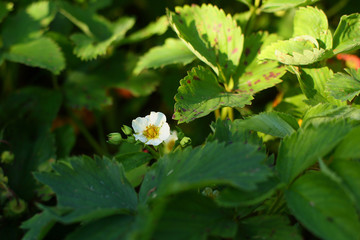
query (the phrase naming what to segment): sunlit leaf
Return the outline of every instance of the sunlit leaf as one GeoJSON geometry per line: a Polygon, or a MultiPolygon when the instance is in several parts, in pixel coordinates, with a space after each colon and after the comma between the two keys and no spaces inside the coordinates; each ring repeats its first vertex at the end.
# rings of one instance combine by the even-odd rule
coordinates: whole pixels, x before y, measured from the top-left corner
{"type": "Polygon", "coordinates": [[[285,193],[285,197],[288,205],[291,211],[300,222],[315,235],[324,239],[334,240],[357,239],[360,237],[360,232],[357,230],[360,229],[360,224],[356,210],[351,201],[341,187],[341,186],[331,180],[331,179],[319,172],[313,172],[304,175],[294,182],[294,183],[285,193]]]}
{"type": "Polygon", "coordinates": [[[304,6],[312,4],[318,1],[319,0],[294,0],[290,1],[286,0],[265,0],[261,6],[261,10],[264,12],[274,12],[281,11],[300,6],[304,6]]]}
{"type": "Polygon", "coordinates": [[[185,78],[180,81],[180,86],[175,97],[176,102],[175,105],[175,112],[173,118],[174,119],[179,121],[179,123],[185,122],[189,122],[197,118],[205,116],[211,112],[223,106],[234,107],[242,107],[246,104],[249,104],[252,99],[252,95],[241,93],[236,93],[226,92],[224,88],[220,86],[215,75],[206,68],[200,66],[192,69],[185,78]]]}
{"type": "Polygon", "coordinates": [[[332,78],[330,78],[326,86],[329,93],[330,91],[330,95],[337,99],[344,101],[349,101],[353,100],[354,97],[360,94],[360,69],[357,70],[353,69],[344,69],[346,70],[348,74],[343,73],[339,72],[334,74],[332,78]]]}
{"type": "Polygon", "coordinates": [[[359,30],[360,24],[360,14],[358,13],[354,13],[354,14],[342,16],[338,25],[337,29],[335,30],[333,43],[334,53],[337,54],[342,52],[346,52],[353,51],[360,48],[360,34],[359,30]]]}
{"type": "Polygon", "coordinates": [[[170,64],[180,63],[185,65],[191,62],[195,59],[195,55],[189,50],[181,40],[176,39],[168,38],[162,46],[158,46],[151,49],[141,57],[134,70],[134,74],[139,74],[143,69],[163,67],[170,64]]]}

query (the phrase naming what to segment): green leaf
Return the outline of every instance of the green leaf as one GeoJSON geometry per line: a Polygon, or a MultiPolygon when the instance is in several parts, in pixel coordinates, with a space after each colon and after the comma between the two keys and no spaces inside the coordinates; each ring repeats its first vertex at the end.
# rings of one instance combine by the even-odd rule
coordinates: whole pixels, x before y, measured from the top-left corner
{"type": "Polygon", "coordinates": [[[256,190],[248,191],[241,190],[231,187],[226,188],[220,191],[219,196],[215,199],[216,203],[220,206],[227,207],[243,207],[255,205],[262,202],[267,199],[275,193],[278,188],[282,187],[282,185],[277,178],[273,177],[264,182],[259,183],[256,190]]]}
{"type": "Polygon", "coordinates": [[[9,9],[8,4],[9,3],[4,2],[0,2],[0,24],[6,16],[7,16],[11,9],[9,9]]]}
{"type": "Polygon", "coordinates": [[[5,128],[3,139],[7,141],[11,146],[11,150],[15,155],[15,160],[12,165],[7,165],[4,169],[7,175],[11,181],[9,181],[9,187],[21,198],[25,200],[33,199],[35,192],[36,183],[31,173],[37,170],[40,165],[55,157],[55,151],[54,138],[50,131],[51,125],[59,110],[62,101],[60,92],[50,90],[43,88],[28,87],[15,92],[3,101],[0,107],[0,130],[5,128]]]}
{"type": "Polygon", "coordinates": [[[315,7],[307,7],[305,8],[301,8],[297,10],[294,18],[294,28],[293,37],[306,35],[314,37],[318,42],[320,48],[325,49],[332,49],[332,36],[330,31],[328,28],[328,23],[327,18],[324,12],[315,7]]]}
{"type": "Polygon", "coordinates": [[[344,52],[348,52],[356,50],[360,48],[360,33],[358,29],[359,29],[360,25],[360,14],[358,13],[354,13],[354,14],[342,16],[339,23],[337,28],[335,31],[333,41],[334,54],[336,54],[344,52]]]}
{"type": "Polygon", "coordinates": [[[204,146],[193,149],[187,148],[183,151],[179,151],[165,156],[160,159],[146,175],[140,191],[140,198],[143,203],[149,198],[156,198],[162,195],[166,195],[182,191],[208,186],[212,184],[224,184],[248,191],[255,190],[257,183],[265,181],[270,174],[270,170],[262,163],[266,156],[257,146],[239,142],[234,143],[227,146],[223,143],[211,142],[204,146]]]}
{"type": "Polygon", "coordinates": [[[235,72],[240,59],[243,47],[244,38],[240,29],[230,15],[225,15],[224,11],[219,9],[215,6],[203,4],[201,7],[195,4],[191,6],[186,5],[183,7],[176,7],[175,10],[176,13],[168,12],[169,21],[172,27],[179,37],[197,57],[211,67],[217,74],[223,78],[223,81],[229,81],[231,76],[235,72]]]}
{"type": "Polygon", "coordinates": [[[52,40],[46,37],[42,37],[25,43],[20,44],[12,45],[7,53],[5,53],[5,57],[7,60],[22,63],[30,66],[43,68],[49,70],[55,74],[59,74],[65,67],[65,60],[63,55],[60,49],[56,43],[52,40]]]}
{"type": "Polygon", "coordinates": [[[360,140],[360,127],[357,127],[352,129],[349,133],[340,143],[335,150],[334,154],[334,158],[339,159],[360,159],[360,149],[358,146],[358,144],[360,140]]]}
{"type": "Polygon", "coordinates": [[[115,158],[115,159],[123,165],[125,171],[127,172],[144,164],[149,162],[152,158],[152,157],[149,153],[141,152],[132,152],[128,153],[125,153],[116,155],[115,158]]]}
{"type": "Polygon", "coordinates": [[[209,70],[201,66],[192,69],[185,78],[180,81],[180,86],[175,97],[175,112],[172,119],[178,120],[179,123],[185,122],[189,122],[197,118],[205,116],[211,112],[223,106],[234,107],[242,107],[246,104],[250,104],[250,102],[253,98],[251,95],[242,93],[236,93],[226,92],[224,88],[220,86],[215,75],[209,70]]]}
{"type": "Polygon", "coordinates": [[[156,34],[157,35],[161,35],[165,33],[167,31],[169,24],[167,17],[168,16],[160,16],[156,21],[151,23],[144,28],[133,33],[127,37],[122,41],[121,42],[122,44],[127,43],[132,43],[141,41],[151,37],[152,36],[156,34]]]}
{"type": "Polygon", "coordinates": [[[64,158],[69,156],[71,151],[75,144],[76,138],[73,126],[69,125],[65,125],[63,126],[55,129],[54,132],[56,143],[56,153],[57,159],[59,159],[64,158]]]}
{"type": "Polygon", "coordinates": [[[317,127],[310,125],[306,129],[299,128],[297,132],[289,136],[284,138],[280,146],[276,167],[280,177],[280,179],[286,183],[289,183],[302,172],[312,165],[316,163],[319,158],[324,156],[334,148],[346,135],[350,131],[350,127],[343,122],[345,121],[332,121],[332,122],[321,124],[317,127]]]}
{"type": "Polygon", "coordinates": [[[121,18],[111,26],[111,36],[105,39],[99,39],[88,36],[84,34],[79,33],[71,35],[71,39],[75,44],[74,53],[83,60],[89,60],[97,58],[97,56],[106,54],[108,47],[116,41],[123,39],[127,31],[133,26],[135,22],[133,18],[124,17],[121,18]]]}
{"type": "Polygon", "coordinates": [[[258,57],[262,60],[266,59],[275,60],[288,65],[308,65],[322,60],[333,56],[332,50],[326,50],[318,47],[318,41],[311,36],[305,35],[307,36],[302,36],[293,38],[289,40],[278,41],[265,48],[258,57]]]}
{"type": "Polygon", "coordinates": [[[160,239],[158,240],[172,239],[176,240],[189,239],[193,240],[198,239],[204,240],[209,238],[206,236],[217,236],[223,238],[233,238],[236,233],[236,223],[233,218],[233,212],[230,210],[220,208],[209,198],[202,196],[198,193],[194,192],[189,192],[180,194],[174,196],[167,201],[158,201],[147,219],[146,224],[141,225],[142,228],[147,227],[138,238],[141,239],[160,239]]]}
{"type": "Polygon", "coordinates": [[[342,180],[341,184],[351,193],[351,197],[353,198],[355,205],[358,210],[360,210],[360,162],[356,160],[342,160],[336,159],[335,161],[331,163],[329,167],[339,176],[342,180]]]}
{"type": "Polygon", "coordinates": [[[171,38],[167,38],[164,45],[155,47],[151,49],[141,57],[136,66],[134,70],[134,74],[138,74],[144,69],[164,67],[164,66],[177,63],[180,63],[184,65],[188,64],[194,60],[195,56],[184,44],[181,40],[171,38]]]}
{"type": "Polygon", "coordinates": [[[96,240],[100,239],[115,240],[127,239],[126,236],[127,236],[132,225],[134,220],[134,216],[118,215],[114,215],[94,221],[80,227],[73,232],[68,235],[66,239],[69,240],[87,239],[88,240],[96,240]]]}
{"type": "Polygon", "coordinates": [[[77,7],[65,2],[61,2],[60,12],[83,31],[85,34],[79,33],[73,34],[71,37],[75,44],[74,53],[83,60],[88,60],[97,58],[97,56],[105,54],[109,46],[116,42],[118,42],[124,38],[127,31],[133,26],[135,22],[134,18],[126,17],[119,18],[116,22],[112,23],[103,17],[96,14],[89,9],[86,10],[79,7],[77,7]]]}
{"type": "Polygon", "coordinates": [[[343,73],[339,72],[334,74],[332,78],[330,78],[326,85],[327,89],[331,96],[342,101],[352,101],[356,95],[357,96],[360,92],[360,69],[357,70],[353,69],[345,69],[345,70],[348,74],[343,73]]]}
{"type": "Polygon", "coordinates": [[[45,27],[49,25],[51,23],[55,16],[57,11],[57,8],[54,2],[48,1],[39,1],[41,2],[37,2],[33,3],[26,8],[26,13],[30,16],[35,20],[39,22],[41,26],[45,27]]]}
{"type": "Polygon", "coordinates": [[[291,226],[288,218],[283,216],[275,215],[265,215],[261,216],[257,216],[248,218],[245,220],[241,221],[240,226],[238,231],[241,239],[265,239],[282,240],[295,239],[299,240],[303,239],[299,233],[298,229],[294,226],[291,226]]]}
{"type": "Polygon", "coordinates": [[[341,101],[334,99],[325,89],[329,79],[333,77],[333,72],[328,67],[324,67],[312,68],[302,67],[300,75],[297,75],[301,88],[303,92],[313,105],[320,103],[325,103],[329,102],[338,105],[345,105],[341,101]]]}
{"type": "Polygon", "coordinates": [[[23,236],[22,240],[32,240],[36,239],[40,240],[44,238],[48,232],[52,227],[55,223],[55,220],[50,213],[49,213],[45,211],[44,212],[36,214],[29,219],[22,223],[20,227],[23,229],[28,230],[24,236],[23,236]]]}
{"type": "Polygon", "coordinates": [[[242,127],[248,129],[265,133],[274,136],[282,138],[295,132],[299,127],[299,126],[295,118],[290,115],[284,113],[276,112],[263,112],[258,115],[252,116],[244,120],[238,121],[237,125],[242,127]]]}
{"type": "Polygon", "coordinates": [[[87,216],[96,215],[103,211],[102,216],[115,214],[118,211],[130,212],[136,210],[137,200],[137,196],[134,190],[125,178],[123,167],[118,163],[105,158],[96,157],[93,159],[85,156],[80,157],[74,157],[69,159],[69,163],[59,162],[53,165],[55,173],[35,173],[35,177],[41,182],[51,187],[56,194],[58,203],[58,207],[67,207],[74,210],[63,219],[64,222],[74,220],[75,215],[77,220],[81,216],[87,216]]]}
{"type": "Polygon", "coordinates": [[[360,224],[356,210],[351,201],[341,187],[323,174],[319,172],[311,172],[301,177],[285,192],[285,196],[288,206],[297,219],[308,229],[315,235],[323,239],[338,240],[358,239],[360,236],[360,224]]]}
{"type": "Polygon", "coordinates": [[[286,72],[285,68],[279,66],[278,62],[274,61],[259,62],[257,58],[258,52],[261,51],[264,46],[268,45],[278,37],[275,35],[270,35],[265,32],[261,32],[259,33],[250,35],[245,39],[244,48],[244,54],[242,54],[239,66],[236,75],[232,78],[234,78],[235,91],[240,91],[238,92],[245,93],[254,94],[262,90],[273,86],[281,82],[281,78],[286,72]]]}
{"type": "Polygon", "coordinates": [[[294,0],[290,1],[286,0],[265,0],[261,6],[261,11],[266,12],[274,12],[281,11],[300,6],[304,6],[312,4],[318,1],[319,0],[294,0]]]}

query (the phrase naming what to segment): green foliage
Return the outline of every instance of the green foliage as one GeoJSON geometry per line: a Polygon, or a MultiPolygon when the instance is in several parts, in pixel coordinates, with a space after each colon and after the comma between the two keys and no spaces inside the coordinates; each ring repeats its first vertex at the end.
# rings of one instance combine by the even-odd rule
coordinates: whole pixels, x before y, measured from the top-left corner
{"type": "Polygon", "coordinates": [[[319,0],[295,0],[291,1],[283,0],[265,0],[262,6],[261,7],[261,11],[266,12],[274,12],[281,11],[293,8],[300,6],[303,6],[310,5],[318,1],[319,0]]]}
{"type": "Polygon", "coordinates": [[[326,239],[355,239],[359,238],[359,233],[360,223],[355,209],[351,201],[347,196],[343,189],[329,178],[321,173],[312,172],[301,177],[285,192],[285,196],[290,209],[298,220],[317,236],[320,236],[326,239]]]}
{"type": "Polygon", "coordinates": [[[339,24],[335,31],[334,36],[334,53],[337,54],[339,53],[352,51],[358,49],[359,49],[360,45],[359,44],[360,35],[358,29],[360,25],[360,16],[358,13],[354,13],[356,14],[346,15],[341,17],[339,24]]]}
{"type": "Polygon", "coordinates": [[[327,89],[334,98],[344,101],[349,101],[353,100],[355,96],[357,96],[360,92],[360,70],[348,69],[344,69],[346,70],[348,74],[341,73],[341,72],[337,73],[331,78],[329,80],[326,85],[327,89]]]}

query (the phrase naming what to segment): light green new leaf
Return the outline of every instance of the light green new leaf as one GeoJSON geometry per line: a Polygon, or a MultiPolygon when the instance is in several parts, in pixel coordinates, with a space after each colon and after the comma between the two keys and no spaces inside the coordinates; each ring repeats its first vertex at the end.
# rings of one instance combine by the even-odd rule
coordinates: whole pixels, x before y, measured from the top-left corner
{"type": "Polygon", "coordinates": [[[168,38],[163,46],[158,46],[151,49],[141,57],[136,66],[134,70],[134,74],[139,74],[142,70],[150,68],[157,68],[165,66],[170,64],[181,63],[185,65],[191,62],[195,59],[195,55],[188,49],[182,41],[178,39],[168,38]]]}
{"type": "Polygon", "coordinates": [[[22,240],[32,240],[36,239],[39,240],[43,239],[55,223],[55,220],[53,216],[49,213],[45,211],[42,211],[44,212],[35,215],[29,219],[22,223],[20,227],[23,229],[28,230],[23,237],[22,240]]]}
{"type": "Polygon", "coordinates": [[[271,174],[270,169],[263,164],[266,154],[257,146],[241,142],[237,142],[226,146],[224,143],[215,142],[208,143],[204,146],[193,149],[187,148],[183,151],[178,151],[163,157],[159,160],[145,176],[140,192],[140,201],[144,202],[149,198],[153,198],[178,192],[217,184],[229,185],[247,191],[255,190],[258,183],[266,180],[271,174]]]}
{"type": "Polygon", "coordinates": [[[242,107],[246,104],[250,104],[250,102],[253,98],[252,96],[246,93],[236,93],[226,92],[224,88],[218,84],[217,77],[208,69],[200,66],[192,69],[185,78],[180,81],[180,86],[175,97],[175,112],[173,118],[174,119],[179,121],[179,123],[185,122],[189,122],[197,118],[205,116],[211,112],[223,106],[234,107],[242,107]]]}
{"type": "Polygon", "coordinates": [[[257,239],[280,240],[286,240],[290,239],[299,240],[303,239],[299,233],[298,229],[294,226],[291,226],[288,218],[284,216],[276,215],[263,215],[261,216],[257,216],[248,218],[240,222],[239,233],[240,239],[257,239]]]}
{"type": "Polygon", "coordinates": [[[281,11],[300,6],[304,6],[312,4],[318,1],[319,0],[294,0],[290,1],[286,0],[264,0],[262,5],[261,6],[261,11],[266,12],[274,12],[281,11]]]}
{"type": "Polygon", "coordinates": [[[284,64],[291,65],[308,65],[322,60],[333,56],[332,50],[326,50],[318,47],[318,41],[310,35],[306,35],[293,38],[289,40],[278,41],[265,48],[258,57],[262,60],[269,59],[278,61],[284,64]]]}
{"type": "Polygon", "coordinates": [[[169,24],[167,17],[168,16],[160,16],[156,21],[151,23],[147,26],[144,28],[133,33],[120,42],[123,44],[126,43],[132,43],[141,41],[146,39],[156,34],[157,35],[161,35],[165,33],[168,28],[169,24]]]}
{"type": "Polygon", "coordinates": [[[34,20],[38,21],[43,27],[48,26],[54,18],[56,14],[57,10],[57,8],[54,2],[48,1],[41,1],[33,3],[26,8],[26,13],[31,16],[34,20]]]}
{"type": "Polygon", "coordinates": [[[97,220],[81,226],[73,232],[68,235],[66,239],[69,240],[77,240],[81,239],[94,240],[102,239],[111,240],[118,240],[127,239],[126,237],[129,232],[134,221],[134,216],[119,215],[115,215],[111,216],[97,220]]]}
{"type": "Polygon", "coordinates": [[[360,30],[359,32],[360,24],[360,14],[358,13],[354,13],[354,14],[342,16],[339,23],[337,28],[334,34],[333,42],[334,54],[336,54],[344,52],[348,52],[356,50],[360,48],[360,30]]]}
{"type": "Polygon", "coordinates": [[[285,196],[288,206],[297,219],[308,229],[314,234],[321,238],[331,240],[339,240],[360,239],[360,222],[355,208],[344,190],[335,182],[320,172],[311,172],[301,177],[285,192],[285,196]]]}
{"type": "Polygon", "coordinates": [[[300,75],[297,74],[298,79],[300,84],[300,86],[303,92],[313,105],[320,103],[327,103],[327,102],[338,105],[345,105],[342,102],[332,97],[325,89],[329,79],[333,77],[333,71],[327,67],[310,68],[304,67],[301,70],[300,75]]]}
{"type": "Polygon", "coordinates": [[[123,167],[118,163],[105,158],[102,159],[98,157],[94,159],[84,156],[80,157],[74,157],[69,159],[69,163],[61,162],[52,165],[56,173],[34,173],[35,177],[41,182],[51,187],[56,194],[58,203],[58,207],[66,207],[74,210],[63,219],[63,221],[72,221],[78,219],[82,216],[91,216],[103,211],[102,216],[114,214],[118,211],[130,212],[135,210],[137,205],[137,196],[134,190],[125,178],[123,167]]]}
{"type": "Polygon", "coordinates": [[[300,127],[297,132],[289,136],[284,138],[280,146],[276,167],[279,174],[280,179],[286,183],[289,183],[302,172],[317,162],[318,158],[325,156],[330,151],[343,139],[350,130],[350,126],[346,125],[343,121],[332,121],[334,122],[325,123],[315,127],[311,125],[304,129],[300,127]]]}
{"type": "Polygon", "coordinates": [[[40,38],[36,39],[29,42],[20,44],[12,45],[7,53],[5,53],[5,57],[7,60],[22,63],[30,66],[43,68],[49,70],[55,74],[59,74],[65,67],[65,60],[63,54],[58,46],[54,41],[50,39],[45,37],[40,38]]]}
{"type": "Polygon", "coordinates": [[[249,36],[245,39],[244,48],[244,54],[242,54],[239,66],[236,74],[234,77],[234,90],[243,93],[254,94],[262,90],[273,86],[281,82],[280,78],[284,75],[286,71],[284,67],[280,67],[277,61],[272,61],[260,62],[257,58],[258,52],[265,46],[276,40],[277,36],[273,34],[271,35],[265,32],[258,32],[260,33],[253,34],[249,36]]]}
{"type": "MultiPolygon", "coordinates": [[[[329,167],[342,179],[341,183],[350,193],[358,210],[360,210],[360,162],[357,160],[350,160],[336,159],[335,161],[331,163],[329,167]]],[[[357,134],[359,134],[359,131],[357,131],[357,134]]]]}
{"type": "Polygon", "coordinates": [[[360,127],[357,127],[352,129],[350,133],[344,138],[336,148],[334,154],[334,158],[339,159],[360,159],[360,150],[359,146],[360,138],[360,127]]]}
{"type": "Polygon", "coordinates": [[[203,4],[201,7],[195,4],[191,6],[186,5],[183,7],[176,7],[175,10],[176,13],[168,12],[169,21],[172,27],[179,37],[198,58],[207,64],[221,77],[223,81],[230,80],[231,75],[234,73],[239,62],[243,47],[244,38],[240,29],[237,25],[235,20],[229,15],[226,16],[223,10],[219,10],[216,6],[208,5],[203,4]]]}
{"type": "Polygon", "coordinates": [[[329,79],[326,86],[327,90],[330,94],[332,96],[337,99],[344,101],[349,101],[353,100],[353,98],[359,94],[360,94],[360,69],[357,70],[353,69],[345,69],[348,74],[343,73],[339,72],[333,75],[333,77],[329,79]]]}
{"type": "Polygon", "coordinates": [[[301,8],[297,10],[294,18],[294,30],[293,35],[294,37],[301,36],[305,35],[314,37],[319,43],[319,47],[323,49],[332,49],[332,36],[330,31],[328,28],[328,22],[325,13],[317,8],[311,7],[307,7],[305,8],[301,8]]]}
{"type": "Polygon", "coordinates": [[[240,126],[244,128],[256,131],[263,132],[263,133],[282,138],[295,132],[299,127],[296,119],[290,115],[284,113],[276,112],[263,112],[258,115],[252,116],[244,120],[238,120],[237,126],[240,126]]]}

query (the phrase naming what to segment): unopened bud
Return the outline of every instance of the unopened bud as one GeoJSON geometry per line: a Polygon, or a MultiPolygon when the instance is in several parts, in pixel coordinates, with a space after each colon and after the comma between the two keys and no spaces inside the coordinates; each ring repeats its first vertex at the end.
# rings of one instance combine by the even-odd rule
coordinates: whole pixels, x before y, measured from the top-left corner
{"type": "Polygon", "coordinates": [[[122,138],[120,133],[110,133],[108,136],[108,141],[109,143],[117,145],[118,144],[122,141],[122,138]]]}
{"type": "Polygon", "coordinates": [[[185,147],[191,144],[191,139],[188,137],[183,137],[180,142],[180,145],[183,147],[185,147]]]}
{"type": "Polygon", "coordinates": [[[11,199],[7,204],[4,209],[5,214],[8,216],[16,216],[21,214],[26,210],[27,206],[26,202],[24,200],[20,199],[11,199]]]}
{"type": "Polygon", "coordinates": [[[123,131],[125,135],[132,135],[133,131],[132,128],[128,127],[130,126],[123,125],[122,130],[123,131]]]}
{"type": "Polygon", "coordinates": [[[14,154],[9,151],[4,151],[3,153],[2,151],[1,158],[1,162],[5,164],[9,164],[13,162],[14,158],[14,154]]]}

